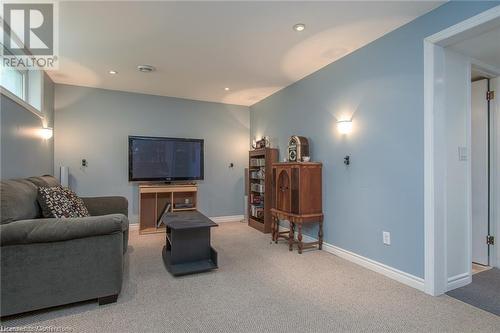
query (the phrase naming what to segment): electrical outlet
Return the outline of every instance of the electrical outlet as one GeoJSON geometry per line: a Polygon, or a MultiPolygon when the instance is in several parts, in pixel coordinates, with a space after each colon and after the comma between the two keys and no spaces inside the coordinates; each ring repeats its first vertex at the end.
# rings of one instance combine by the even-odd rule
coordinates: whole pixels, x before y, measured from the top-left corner
{"type": "Polygon", "coordinates": [[[390,232],[383,231],[383,242],[385,245],[389,245],[391,244],[390,233],[390,232]]]}
{"type": "Polygon", "coordinates": [[[83,167],[87,167],[88,165],[88,163],[86,159],[82,159],[81,162],[81,166],[83,167]]]}

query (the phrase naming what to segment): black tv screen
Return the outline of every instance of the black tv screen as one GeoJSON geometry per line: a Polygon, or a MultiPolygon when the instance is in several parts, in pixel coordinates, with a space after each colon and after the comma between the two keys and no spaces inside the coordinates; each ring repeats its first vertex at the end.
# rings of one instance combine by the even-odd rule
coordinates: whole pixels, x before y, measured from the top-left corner
{"type": "Polygon", "coordinates": [[[200,139],[171,138],[151,137],[129,136],[129,181],[169,181],[202,180],[204,177],[204,141],[200,139]]]}

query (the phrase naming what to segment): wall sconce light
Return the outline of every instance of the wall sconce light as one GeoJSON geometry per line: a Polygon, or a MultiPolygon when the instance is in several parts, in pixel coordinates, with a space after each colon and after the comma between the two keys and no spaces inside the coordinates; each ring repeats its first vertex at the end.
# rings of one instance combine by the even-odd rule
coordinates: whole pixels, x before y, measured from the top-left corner
{"type": "Polygon", "coordinates": [[[343,134],[349,134],[352,130],[352,120],[344,120],[340,121],[337,121],[337,127],[340,133],[343,134]]]}
{"type": "Polygon", "coordinates": [[[40,129],[39,133],[42,138],[47,140],[52,138],[53,134],[53,128],[51,127],[44,127],[40,129]]]}

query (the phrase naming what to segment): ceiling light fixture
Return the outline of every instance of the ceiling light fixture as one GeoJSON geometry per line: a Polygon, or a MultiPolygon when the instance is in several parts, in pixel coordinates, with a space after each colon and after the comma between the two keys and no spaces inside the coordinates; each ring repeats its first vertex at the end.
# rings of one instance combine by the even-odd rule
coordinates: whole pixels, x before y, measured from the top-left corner
{"type": "Polygon", "coordinates": [[[140,72],[147,73],[154,71],[156,69],[153,66],[149,65],[138,65],[137,68],[140,72]]]}
{"type": "Polygon", "coordinates": [[[226,91],[229,91],[230,89],[231,88],[227,87],[223,89],[226,91]]]}
{"type": "Polygon", "coordinates": [[[299,24],[295,24],[293,27],[294,30],[298,32],[301,32],[305,30],[305,24],[301,23],[297,23],[299,24]]]}
{"type": "Polygon", "coordinates": [[[109,73],[109,74],[114,75],[118,73],[118,72],[114,70],[110,70],[109,73]]]}

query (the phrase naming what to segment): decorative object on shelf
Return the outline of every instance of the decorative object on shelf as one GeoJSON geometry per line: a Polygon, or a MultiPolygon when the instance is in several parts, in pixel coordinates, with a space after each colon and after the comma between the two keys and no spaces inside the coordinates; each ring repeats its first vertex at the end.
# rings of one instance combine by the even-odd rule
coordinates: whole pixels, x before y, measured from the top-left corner
{"type": "Polygon", "coordinates": [[[337,127],[340,133],[343,134],[349,134],[352,130],[352,120],[340,120],[342,121],[337,121],[337,127]]]}
{"type": "Polygon", "coordinates": [[[266,148],[270,147],[270,141],[268,137],[267,136],[263,136],[261,139],[261,140],[256,141],[256,145],[255,149],[259,149],[266,148]]]}
{"type": "Polygon", "coordinates": [[[248,225],[262,232],[267,233],[271,232],[271,227],[272,221],[270,213],[273,203],[273,192],[269,190],[272,188],[272,164],[278,161],[278,150],[269,147],[249,151],[249,163],[248,172],[246,177],[248,184],[246,185],[249,191],[247,206],[248,225]]]}
{"type": "Polygon", "coordinates": [[[322,201],[322,164],[314,162],[290,162],[288,163],[273,163],[273,191],[275,194],[275,206],[271,209],[272,221],[272,241],[277,243],[279,238],[283,238],[288,240],[289,250],[292,251],[294,243],[298,245],[298,252],[301,253],[305,246],[309,247],[316,245],[322,250],[323,237],[322,222],[323,224],[322,201]],[[302,242],[302,225],[311,223],[319,223],[318,236],[318,241],[306,243],[302,242]],[[280,232],[279,220],[288,220],[290,225],[289,231],[284,231],[280,232]],[[295,235],[296,227],[298,233],[297,240],[295,240],[295,235]]]}
{"type": "Polygon", "coordinates": [[[293,162],[302,162],[304,156],[309,156],[309,146],[308,139],[302,136],[291,136],[288,143],[288,161],[293,162]]]}
{"type": "Polygon", "coordinates": [[[164,210],[164,211],[157,223],[156,228],[160,228],[164,222],[164,220],[166,216],[170,211],[171,207],[171,205],[172,204],[168,203],[164,210]]]}

